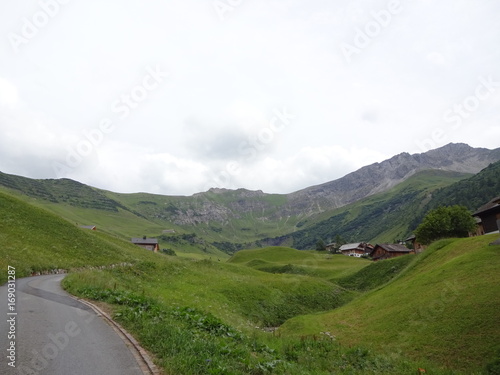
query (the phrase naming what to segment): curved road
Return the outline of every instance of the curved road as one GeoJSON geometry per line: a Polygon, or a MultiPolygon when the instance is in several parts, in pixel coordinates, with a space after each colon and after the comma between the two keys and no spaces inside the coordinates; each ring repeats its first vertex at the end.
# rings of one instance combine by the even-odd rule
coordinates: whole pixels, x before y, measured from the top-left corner
{"type": "Polygon", "coordinates": [[[7,285],[0,286],[0,374],[7,375],[144,375],[131,351],[111,327],[90,308],[70,297],[59,285],[65,275],[50,275],[20,279],[16,280],[16,297],[15,306],[17,315],[8,315],[8,294],[7,285]],[[12,350],[11,341],[14,341],[15,353],[12,350]],[[8,337],[15,332],[15,340],[8,337]],[[15,368],[9,365],[15,359],[15,368]],[[14,358],[8,358],[9,354],[15,354],[14,358]]]}

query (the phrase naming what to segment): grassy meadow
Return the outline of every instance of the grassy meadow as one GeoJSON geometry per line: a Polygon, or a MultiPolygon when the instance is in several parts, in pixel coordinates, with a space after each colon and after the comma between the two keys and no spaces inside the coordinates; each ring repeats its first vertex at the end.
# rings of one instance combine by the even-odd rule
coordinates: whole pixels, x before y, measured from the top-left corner
{"type": "MultiPolygon", "coordinates": [[[[8,265],[16,267],[18,278],[32,273],[61,268],[72,270],[62,285],[75,295],[108,303],[114,315],[156,358],[157,364],[170,374],[415,374],[420,367],[433,374],[498,374],[500,300],[498,296],[500,246],[487,246],[496,236],[439,241],[422,254],[373,263],[366,260],[312,251],[302,251],[281,247],[239,251],[228,261],[214,256],[210,259],[201,254],[194,258],[151,253],[109,233],[87,231],[55,214],[0,192],[0,236],[4,244],[0,249],[0,267],[6,271],[8,265]],[[114,268],[92,270],[90,266],[123,264],[114,268]]],[[[0,282],[6,282],[6,272],[1,272],[0,282]]]]}
{"type": "MultiPolygon", "coordinates": [[[[73,269],[85,267],[108,265],[122,263],[135,263],[141,260],[152,258],[154,254],[146,253],[136,246],[120,239],[104,233],[79,228],[75,225],[41,208],[36,207],[7,194],[0,192],[0,239],[3,244],[0,248],[0,269],[7,269],[8,265],[15,267],[18,277],[28,276],[33,273],[59,269],[73,269]]],[[[7,274],[3,271],[0,275],[0,283],[6,282],[7,274]]]]}
{"type": "MultiPolygon", "coordinates": [[[[417,256],[410,256],[376,263],[361,270],[360,274],[373,276],[377,273],[369,269],[380,264],[383,268],[398,267],[400,262],[409,261],[389,283],[374,287],[350,303],[329,312],[293,318],[280,327],[279,332],[284,336],[300,336],[314,334],[320,331],[329,331],[341,342],[347,345],[363,345],[379,352],[398,357],[418,359],[426,358],[435,363],[470,374],[500,354],[500,299],[498,289],[500,282],[500,246],[488,246],[498,235],[471,238],[442,240],[435,243],[423,253],[417,256]]],[[[345,288],[365,289],[362,280],[352,276],[340,282],[345,288]]]]}

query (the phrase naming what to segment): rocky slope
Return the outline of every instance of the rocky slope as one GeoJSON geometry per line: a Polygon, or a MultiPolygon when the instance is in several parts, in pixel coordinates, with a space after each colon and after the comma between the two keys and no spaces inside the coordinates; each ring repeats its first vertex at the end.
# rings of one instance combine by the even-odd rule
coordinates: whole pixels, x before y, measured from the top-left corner
{"type": "Polygon", "coordinates": [[[288,202],[284,208],[291,214],[299,210],[311,212],[318,212],[340,207],[376,193],[383,192],[404,181],[419,171],[433,169],[475,174],[492,163],[500,160],[500,148],[493,150],[481,148],[473,148],[465,144],[449,144],[443,147],[420,154],[413,154],[403,153],[385,161],[366,166],[339,179],[319,185],[307,188],[288,195],[288,202]]]}

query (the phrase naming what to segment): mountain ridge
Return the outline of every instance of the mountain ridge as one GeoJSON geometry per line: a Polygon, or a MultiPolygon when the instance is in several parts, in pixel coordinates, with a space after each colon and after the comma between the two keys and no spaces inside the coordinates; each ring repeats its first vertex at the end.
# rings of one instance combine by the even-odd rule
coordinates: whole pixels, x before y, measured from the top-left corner
{"type": "MultiPolygon", "coordinates": [[[[436,181],[445,181],[450,184],[477,172],[500,159],[500,148],[492,150],[472,147],[465,144],[449,144],[438,149],[419,154],[402,153],[384,161],[363,167],[339,179],[313,186],[288,194],[269,194],[259,190],[213,188],[190,196],[172,196],[144,193],[122,194],[99,189],[68,179],[37,180],[0,173],[0,186],[47,207],[73,222],[98,224],[123,237],[141,236],[145,234],[156,236],[164,230],[173,230],[181,234],[194,233],[211,243],[256,244],[263,239],[270,239],[303,230],[313,224],[336,215],[338,219],[331,221],[340,224],[359,214],[339,216],[334,211],[372,196],[389,191],[420,172],[427,170],[442,171],[418,188],[429,192],[437,188],[436,181]],[[455,177],[443,174],[445,172],[459,173],[455,177]]],[[[410,189],[406,197],[425,197],[410,189]]],[[[400,199],[396,197],[388,200],[393,207],[400,199]]],[[[378,204],[377,215],[381,215],[385,209],[378,204]]],[[[351,228],[350,234],[362,233],[357,229],[351,228]]],[[[368,213],[374,210],[365,207],[363,212],[368,213]]],[[[309,246],[314,239],[302,243],[309,246]]]]}
{"type": "Polygon", "coordinates": [[[332,181],[306,188],[290,194],[292,202],[302,201],[302,204],[319,207],[326,202],[328,208],[337,208],[374,194],[386,191],[407,179],[419,171],[427,169],[439,169],[449,171],[475,174],[493,162],[500,160],[500,148],[492,150],[481,148],[475,148],[463,143],[451,144],[423,153],[417,154],[401,153],[389,159],[363,167],[340,178],[332,181]]]}

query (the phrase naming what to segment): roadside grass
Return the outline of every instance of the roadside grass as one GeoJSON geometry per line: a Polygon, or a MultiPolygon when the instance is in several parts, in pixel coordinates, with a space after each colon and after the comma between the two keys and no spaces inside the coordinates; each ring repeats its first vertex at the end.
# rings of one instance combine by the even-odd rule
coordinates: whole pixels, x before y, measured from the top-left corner
{"type": "MultiPolygon", "coordinates": [[[[488,363],[494,363],[500,352],[500,301],[498,290],[500,283],[500,246],[488,246],[498,235],[461,239],[449,239],[436,242],[423,253],[417,256],[399,276],[384,286],[370,291],[349,303],[330,312],[293,318],[280,327],[279,332],[284,336],[296,336],[316,334],[321,331],[330,331],[343,345],[361,345],[380,352],[392,355],[396,358],[408,357],[417,360],[425,359],[465,373],[476,373],[488,363]]],[[[364,284],[354,277],[339,282],[345,286],[353,285],[364,289],[364,284]]],[[[361,271],[369,274],[371,266],[361,271]]],[[[395,266],[396,260],[388,263],[391,267],[395,266]]]]}
{"type": "Polygon", "coordinates": [[[187,306],[205,310],[218,316],[228,322],[240,327],[276,327],[291,317],[302,314],[333,309],[353,299],[358,293],[346,290],[325,280],[299,275],[274,275],[238,265],[234,265],[216,261],[184,259],[179,257],[158,258],[155,262],[147,261],[138,263],[132,267],[119,268],[97,272],[84,272],[67,277],[76,286],[70,290],[76,292],[83,286],[104,289],[119,287],[140,294],[152,296],[171,306],[187,306]]]}
{"type": "MultiPolygon", "coordinates": [[[[339,301],[332,293],[333,284],[308,277],[293,275],[272,275],[236,265],[216,263],[205,260],[199,261],[188,260],[172,257],[156,262],[142,262],[133,267],[124,267],[101,271],[87,271],[71,274],[64,280],[63,285],[70,292],[79,296],[112,304],[115,318],[136,336],[141,344],[155,355],[159,364],[167,373],[182,374],[407,374],[414,374],[425,362],[414,362],[400,358],[396,360],[364,348],[343,346],[328,331],[300,337],[287,337],[256,327],[272,323],[278,324],[288,317],[280,315],[287,312],[291,315],[304,313],[304,306],[312,312],[334,307],[339,301]],[[325,298],[330,300],[331,307],[323,305],[325,298]]],[[[447,370],[439,370],[430,365],[433,374],[452,374],[447,370]]]]}

